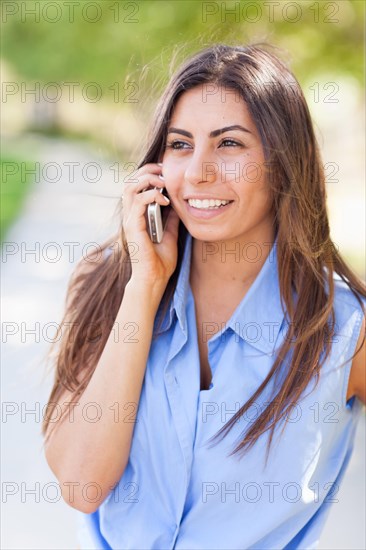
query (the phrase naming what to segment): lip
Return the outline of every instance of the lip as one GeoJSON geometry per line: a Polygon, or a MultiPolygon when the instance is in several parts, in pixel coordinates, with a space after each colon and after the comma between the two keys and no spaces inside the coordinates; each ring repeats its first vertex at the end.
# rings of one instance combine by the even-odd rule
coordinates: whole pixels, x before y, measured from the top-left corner
{"type": "Polygon", "coordinates": [[[233,203],[231,202],[223,206],[216,209],[212,208],[213,209],[200,209],[193,207],[189,205],[188,200],[185,200],[186,207],[189,215],[192,217],[200,219],[210,219],[222,215],[230,208],[233,203]]]}
{"type": "Polygon", "coordinates": [[[231,199],[227,199],[223,197],[215,197],[208,195],[189,195],[185,197],[182,198],[187,201],[190,199],[205,200],[233,200],[231,199]]]}

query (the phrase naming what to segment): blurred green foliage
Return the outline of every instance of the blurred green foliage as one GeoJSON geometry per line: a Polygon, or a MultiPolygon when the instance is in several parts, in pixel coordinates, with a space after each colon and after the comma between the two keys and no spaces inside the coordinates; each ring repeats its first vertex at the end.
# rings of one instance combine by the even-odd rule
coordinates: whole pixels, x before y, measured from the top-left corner
{"type": "MultiPolygon", "coordinates": [[[[38,82],[40,86],[56,83],[62,87],[64,100],[64,87],[80,92],[81,87],[92,84],[88,91],[93,95],[93,83],[102,90],[102,99],[109,103],[101,118],[106,122],[98,124],[98,104],[87,112],[87,117],[95,119],[93,139],[97,138],[115,153],[116,149],[123,152],[123,158],[137,158],[128,148],[135,134],[136,147],[140,148],[138,119],[144,124],[149,118],[157,97],[178,64],[190,54],[213,43],[240,45],[256,42],[268,42],[282,49],[279,53],[289,64],[301,84],[310,89],[324,75],[332,84],[345,75],[358,84],[360,90],[364,87],[364,42],[365,0],[299,0],[295,1],[279,0],[143,0],[4,0],[0,3],[1,15],[1,56],[8,63],[10,81],[13,77],[16,85],[26,84],[30,91],[38,82]],[[128,138],[119,143],[114,138],[114,120],[128,138]],[[118,111],[121,106],[132,112],[132,117],[126,112],[119,118],[118,111]],[[100,132],[104,125],[110,127],[110,134],[100,132]],[[115,109],[108,109],[113,102],[115,109]]],[[[37,116],[29,116],[27,130],[69,137],[78,132],[87,137],[92,130],[84,123],[76,128],[58,119],[57,105],[49,120],[44,120],[51,103],[39,102],[35,105],[22,98],[22,102],[27,104],[21,114],[29,114],[37,108],[37,116]]],[[[14,192],[11,198],[2,187],[4,224],[18,209],[27,186],[19,183],[15,175],[10,187],[14,192]]],[[[83,113],[85,102],[75,99],[76,109],[71,116],[83,113]]],[[[314,100],[312,107],[320,106],[314,100]]]]}
{"type": "Polygon", "coordinates": [[[309,75],[324,71],[335,74],[344,73],[352,74],[359,82],[363,83],[363,47],[365,4],[363,0],[340,0],[333,2],[305,0],[295,2],[251,1],[146,0],[122,1],[111,0],[63,2],[65,1],[2,1],[2,56],[14,66],[21,77],[42,83],[57,82],[98,83],[105,91],[116,82],[123,82],[131,74],[139,74],[145,66],[149,66],[142,88],[146,90],[157,84],[159,89],[168,76],[167,71],[173,52],[182,45],[184,56],[214,42],[237,44],[260,41],[267,41],[285,49],[293,70],[300,81],[309,75]]]}
{"type": "Polygon", "coordinates": [[[1,212],[0,221],[0,242],[2,243],[11,224],[16,218],[20,211],[25,199],[32,180],[32,177],[29,172],[34,166],[34,164],[14,157],[7,157],[0,160],[1,176],[0,185],[0,214],[1,212]]]}

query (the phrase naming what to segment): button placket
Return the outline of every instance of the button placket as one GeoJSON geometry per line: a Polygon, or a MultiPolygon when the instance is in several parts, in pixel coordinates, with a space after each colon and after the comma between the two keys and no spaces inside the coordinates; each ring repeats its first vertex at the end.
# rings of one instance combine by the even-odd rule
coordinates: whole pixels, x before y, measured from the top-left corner
{"type": "Polygon", "coordinates": [[[184,489],[179,503],[176,510],[177,516],[176,520],[179,524],[184,509],[191,472],[193,456],[193,438],[192,427],[190,423],[185,409],[184,388],[179,384],[178,372],[181,373],[182,351],[187,342],[187,334],[181,331],[180,327],[176,326],[176,332],[173,337],[171,350],[174,350],[169,356],[164,372],[165,385],[174,425],[184,461],[184,473],[185,477],[183,485],[184,489]]]}

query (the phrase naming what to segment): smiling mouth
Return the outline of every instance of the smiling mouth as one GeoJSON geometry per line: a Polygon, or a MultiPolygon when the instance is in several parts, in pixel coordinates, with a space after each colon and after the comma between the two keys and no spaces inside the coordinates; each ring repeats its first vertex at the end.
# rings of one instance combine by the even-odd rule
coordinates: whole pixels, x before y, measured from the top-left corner
{"type": "Polygon", "coordinates": [[[188,204],[192,207],[197,209],[204,210],[218,209],[223,207],[233,202],[232,200],[216,199],[202,199],[204,200],[196,199],[187,199],[188,204]]]}

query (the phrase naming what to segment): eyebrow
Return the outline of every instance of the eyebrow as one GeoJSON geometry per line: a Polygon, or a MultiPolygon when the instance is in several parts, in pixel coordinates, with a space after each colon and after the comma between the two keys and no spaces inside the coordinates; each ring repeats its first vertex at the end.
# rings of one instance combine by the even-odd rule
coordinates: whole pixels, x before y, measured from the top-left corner
{"type": "MultiPolygon", "coordinates": [[[[220,129],[214,130],[210,132],[209,137],[212,138],[216,137],[223,133],[234,130],[240,130],[247,133],[251,134],[251,132],[246,128],[240,125],[232,125],[220,129]]],[[[177,133],[185,136],[189,138],[193,138],[193,136],[190,132],[180,129],[172,127],[168,129],[167,133],[177,133]]]]}

